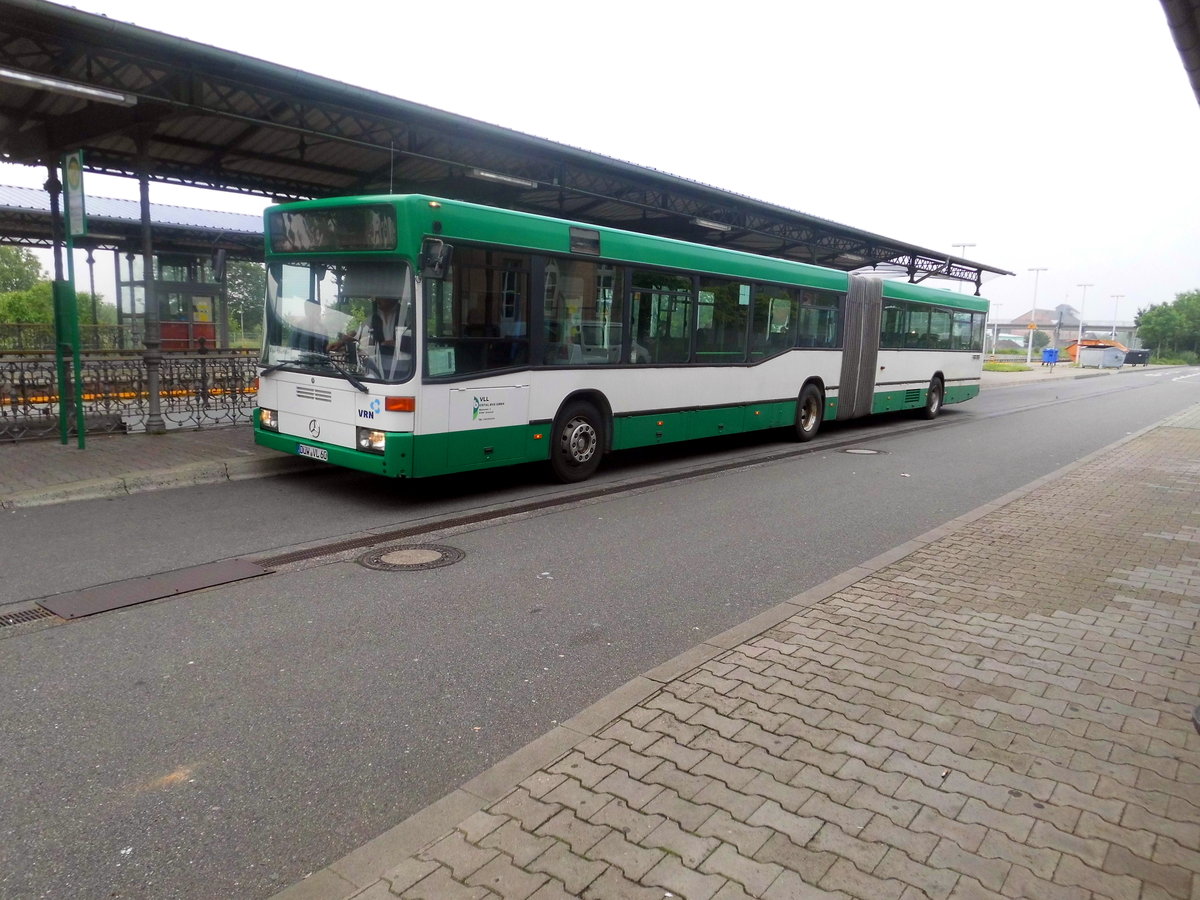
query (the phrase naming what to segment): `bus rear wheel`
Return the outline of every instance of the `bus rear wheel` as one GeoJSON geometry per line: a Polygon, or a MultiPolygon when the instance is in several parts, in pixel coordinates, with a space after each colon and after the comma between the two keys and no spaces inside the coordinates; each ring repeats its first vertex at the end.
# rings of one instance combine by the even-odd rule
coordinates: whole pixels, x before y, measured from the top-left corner
{"type": "Polygon", "coordinates": [[[944,387],[941,378],[935,377],[931,381],[927,391],[927,397],[925,405],[920,412],[921,418],[929,420],[935,419],[941,411],[944,398],[944,387]]]}
{"type": "Polygon", "coordinates": [[[566,406],[555,421],[550,459],[552,471],[557,479],[565,484],[587,480],[596,471],[603,455],[604,441],[603,420],[596,408],[590,403],[579,401],[566,406]]]}
{"type": "Polygon", "coordinates": [[[809,442],[817,435],[822,421],[824,404],[821,390],[815,384],[807,384],[802,390],[799,397],[796,414],[796,418],[793,428],[795,439],[800,442],[809,442]]]}

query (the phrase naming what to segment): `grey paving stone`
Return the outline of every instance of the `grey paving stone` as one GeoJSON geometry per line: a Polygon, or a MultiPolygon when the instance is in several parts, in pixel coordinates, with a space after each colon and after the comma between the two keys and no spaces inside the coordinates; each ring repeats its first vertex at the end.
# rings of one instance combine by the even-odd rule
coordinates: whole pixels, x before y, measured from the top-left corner
{"type": "MultiPolygon", "coordinates": [[[[473,890],[510,865],[540,878],[533,897],[661,897],[665,891],[692,897],[852,897],[856,900],[1043,898],[1047,900],[1199,900],[1200,892],[1200,766],[1190,760],[1200,748],[1187,716],[1200,669],[1187,640],[1200,620],[1200,570],[1193,558],[1198,538],[1200,428],[1170,434],[1160,427],[1038,484],[1035,504],[1019,492],[885,558],[814,605],[807,603],[747,643],[700,662],[500,800],[460,825],[457,844],[439,842],[394,870],[397,885],[443,879],[449,891],[473,890]],[[1175,493],[1151,487],[1175,476],[1175,493]]],[[[512,877],[514,896],[535,884],[512,877]]]]}

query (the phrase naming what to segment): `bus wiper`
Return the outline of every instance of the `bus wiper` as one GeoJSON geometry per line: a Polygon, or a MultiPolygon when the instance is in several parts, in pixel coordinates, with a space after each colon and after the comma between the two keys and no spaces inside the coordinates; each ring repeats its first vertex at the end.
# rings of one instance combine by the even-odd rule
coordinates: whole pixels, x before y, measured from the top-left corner
{"type": "Polygon", "coordinates": [[[297,364],[297,361],[291,360],[288,361],[277,363],[264,368],[260,371],[259,375],[265,375],[291,365],[297,364]]]}
{"type": "Polygon", "coordinates": [[[327,355],[323,359],[337,372],[341,375],[355,387],[363,393],[369,393],[369,389],[355,376],[331,357],[327,355]]]}
{"type": "Polygon", "coordinates": [[[273,364],[262,369],[259,374],[264,375],[281,369],[290,366],[298,366],[311,365],[315,355],[310,354],[304,357],[298,357],[294,359],[286,360],[273,364]]]}
{"type": "Polygon", "coordinates": [[[312,366],[319,363],[327,365],[344,378],[360,391],[364,393],[369,393],[369,389],[356,376],[341,365],[328,354],[318,353],[308,353],[296,359],[283,361],[267,367],[261,370],[260,375],[264,375],[289,366],[312,366]]]}

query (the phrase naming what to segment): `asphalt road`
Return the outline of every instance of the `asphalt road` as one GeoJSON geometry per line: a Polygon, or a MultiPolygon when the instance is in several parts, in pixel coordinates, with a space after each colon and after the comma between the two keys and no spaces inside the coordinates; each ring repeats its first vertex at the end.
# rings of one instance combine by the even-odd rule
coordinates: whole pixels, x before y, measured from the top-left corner
{"type": "MultiPolygon", "coordinates": [[[[6,689],[0,729],[0,897],[265,897],[375,836],[644,670],[785,598],[1200,400],[1200,376],[1179,370],[998,389],[918,426],[903,417],[829,429],[802,455],[491,522],[434,538],[465,551],[464,561],[446,568],[396,574],[363,568],[349,555],[313,558],[262,578],[0,638],[0,681],[6,689]],[[849,443],[880,452],[854,456],[831,447],[849,443]]],[[[5,579],[6,601],[237,555],[251,555],[562,491],[535,471],[523,469],[402,486],[346,473],[221,485],[18,511],[5,579]]],[[[605,469],[600,480],[614,483],[788,449],[759,441],[624,456],[605,469]]]]}

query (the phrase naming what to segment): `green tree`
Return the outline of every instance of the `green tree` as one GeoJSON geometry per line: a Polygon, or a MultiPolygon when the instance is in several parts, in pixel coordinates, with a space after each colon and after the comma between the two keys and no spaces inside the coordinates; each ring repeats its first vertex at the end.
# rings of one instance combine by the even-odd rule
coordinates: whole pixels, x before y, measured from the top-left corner
{"type": "Polygon", "coordinates": [[[246,328],[255,329],[262,323],[265,299],[266,283],[266,273],[264,264],[250,261],[230,261],[226,268],[226,288],[230,323],[242,330],[246,328]]]}
{"type": "Polygon", "coordinates": [[[1166,352],[1174,353],[1183,350],[1196,350],[1198,337],[1197,326],[1189,322],[1192,304],[1187,298],[1200,299],[1200,290],[1188,294],[1179,294],[1173,304],[1155,304],[1145,309],[1140,309],[1135,319],[1138,335],[1144,345],[1160,355],[1166,352]]]}
{"type": "Polygon", "coordinates": [[[1177,310],[1180,320],[1179,349],[1193,352],[1200,351],[1200,289],[1178,294],[1172,306],[1177,310]]]}
{"type": "MultiPolygon", "coordinates": [[[[53,322],[52,284],[49,280],[36,281],[29,289],[0,293],[0,323],[36,323],[49,324],[53,322]]],[[[77,304],[81,324],[91,324],[91,295],[87,293],[77,294],[77,304]]],[[[116,324],[116,308],[98,299],[98,315],[101,324],[116,324]]]]}
{"type": "Polygon", "coordinates": [[[1051,341],[1051,336],[1045,332],[1040,330],[1035,330],[1033,334],[1032,343],[1034,351],[1039,351],[1049,345],[1051,341]]]}
{"type": "Polygon", "coordinates": [[[53,323],[53,303],[51,281],[39,281],[26,288],[0,293],[0,322],[11,323],[53,323]]]}
{"type": "Polygon", "coordinates": [[[45,278],[40,261],[31,251],[17,247],[2,246],[0,250],[0,294],[29,290],[45,278]]]}
{"type": "MultiPolygon", "coordinates": [[[[96,316],[98,325],[114,325],[118,324],[118,318],[116,306],[105,301],[102,296],[97,295],[97,303],[96,316]]],[[[80,294],[78,300],[81,322],[91,323],[91,296],[87,294],[80,294]]]]}

